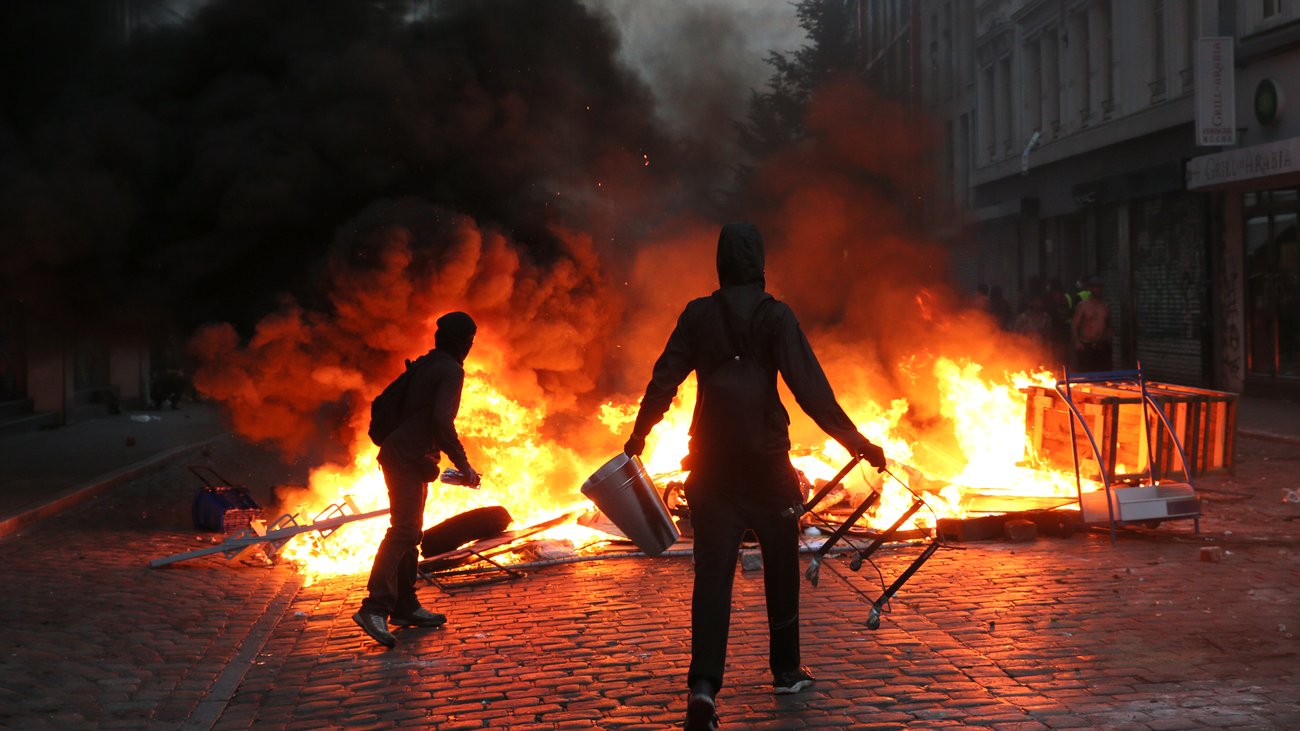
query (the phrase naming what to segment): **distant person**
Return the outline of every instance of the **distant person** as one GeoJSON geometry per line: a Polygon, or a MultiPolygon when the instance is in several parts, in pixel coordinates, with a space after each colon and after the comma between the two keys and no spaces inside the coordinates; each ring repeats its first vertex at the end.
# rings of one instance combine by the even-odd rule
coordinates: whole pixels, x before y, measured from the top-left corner
{"type": "Polygon", "coordinates": [[[367,586],[369,593],[352,619],[375,641],[390,648],[396,645],[396,638],[387,626],[442,627],[447,617],[422,608],[415,592],[419,546],[423,536],[423,517],[428,483],[438,479],[439,454],[444,454],[464,476],[466,484],[477,485],[480,477],[470,464],[455,427],[464,379],[463,363],[473,345],[476,327],[472,317],[462,312],[450,312],[436,320],[435,348],[411,363],[399,427],[383,438],[377,457],[389,493],[390,525],[377,551],[367,586]]]}
{"type": "Polygon", "coordinates": [[[1094,277],[1088,280],[1088,296],[1076,306],[1072,322],[1072,341],[1076,362],[1076,370],[1083,372],[1097,372],[1113,370],[1111,315],[1109,306],[1103,297],[1103,285],[1100,278],[1094,277]]]}
{"type": "Polygon", "coordinates": [[[1045,295],[1045,303],[1053,324],[1053,330],[1052,339],[1054,360],[1059,363],[1067,363],[1070,344],[1074,297],[1066,291],[1059,277],[1053,277],[1048,282],[1045,295]]]}
{"type": "Polygon", "coordinates": [[[1044,295],[1040,293],[1036,293],[1029,296],[1026,309],[1017,316],[1013,328],[1014,332],[1031,338],[1046,352],[1051,352],[1054,337],[1052,316],[1046,310],[1044,295]]]}
{"type": "Polygon", "coordinates": [[[1071,320],[1075,297],[1066,291],[1059,277],[1053,277],[1048,282],[1045,292],[1045,301],[1049,312],[1055,321],[1066,325],[1071,320]]]}
{"type": "Polygon", "coordinates": [[[1033,275],[1026,280],[1020,295],[1015,312],[1017,316],[1026,311],[1029,307],[1029,301],[1034,295],[1045,296],[1045,287],[1042,277],[1037,275],[1033,275]]]}
{"type": "Polygon", "coordinates": [[[629,456],[642,454],[647,436],[663,416],[684,379],[694,370],[698,384],[697,404],[691,427],[690,454],[682,465],[691,471],[684,485],[693,533],[695,572],[691,616],[691,662],[687,677],[688,697],[685,729],[717,729],[715,698],[723,684],[734,575],[742,535],[751,528],[761,545],[770,647],[769,664],[775,694],[795,694],[814,684],[813,674],[801,664],[799,633],[799,518],[786,510],[803,504],[799,481],[789,457],[788,415],[777,392],[778,372],[805,413],[849,451],[883,470],[886,463],[883,451],[860,434],[839,404],[791,308],[765,292],[764,249],[759,231],[751,223],[729,223],[721,229],[716,258],[720,289],[687,304],[656,363],[625,451],[629,456]]]}
{"type": "Polygon", "coordinates": [[[1091,297],[1091,282],[1093,277],[1086,275],[1082,275],[1076,280],[1073,307],[1077,308],[1078,304],[1091,297]]]}
{"type": "Polygon", "coordinates": [[[989,289],[988,311],[997,323],[999,327],[1005,330],[1012,326],[1013,316],[1011,304],[1005,299],[1001,285],[994,285],[989,289]]]}

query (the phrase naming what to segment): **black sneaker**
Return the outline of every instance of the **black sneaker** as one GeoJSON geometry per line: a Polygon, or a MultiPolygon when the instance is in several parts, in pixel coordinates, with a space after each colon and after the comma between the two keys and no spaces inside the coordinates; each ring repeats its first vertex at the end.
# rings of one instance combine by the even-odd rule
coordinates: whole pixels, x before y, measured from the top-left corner
{"type": "Polygon", "coordinates": [[[773,687],[775,695],[798,693],[812,686],[815,682],[815,678],[807,667],[799,667],[799,668],[777,674],[774,678],[773,687]]]}
{"type": "Polygon", "coordinates": [[[352,619],[363,631],[375,641],[389,648],[395,647],[396,638],[387,628],[384,615],[378,611],[362,609],[353,615],[352,619]]]}
{"type": "Polygon", "coordinates": [[[683,731],[716,731],[719,727],[719,719],[716,713],[715,701],[712,695],[706,692],[693,692],[690,696],[688,701],[686,718],[683,731]]]}
{"type": "Polygon", "coordinates": [[[446,617],[439,613],[434,613],[418,606],[415,610],[403,613],[394,613],[388,620],[390,624],[403,627],[440,627],[446,623],[446,617]]]}

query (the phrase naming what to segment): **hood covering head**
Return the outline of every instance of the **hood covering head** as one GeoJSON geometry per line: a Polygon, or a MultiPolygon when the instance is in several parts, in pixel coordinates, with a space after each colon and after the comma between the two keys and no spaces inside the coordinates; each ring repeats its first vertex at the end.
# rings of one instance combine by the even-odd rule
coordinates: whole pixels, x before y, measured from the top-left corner
{"type": "Polygon", "coordinates": [[[463,362],[470,351],[477,328],[475,322],[467,313],[456,311],[443,315],[436,321],[437,329],[435,333],[435,348],[453,355],[459,361],[463,362]]]}
{"type": "Polygon", "coordinates": [[[723,226],[720,233],[717,252],[717,267],[720,285],[724,287],[729,286],[756,283],[765,286],[764,269],[764,251],[762,237],[755,225],[747,222],[733,222],[723,226]]]}

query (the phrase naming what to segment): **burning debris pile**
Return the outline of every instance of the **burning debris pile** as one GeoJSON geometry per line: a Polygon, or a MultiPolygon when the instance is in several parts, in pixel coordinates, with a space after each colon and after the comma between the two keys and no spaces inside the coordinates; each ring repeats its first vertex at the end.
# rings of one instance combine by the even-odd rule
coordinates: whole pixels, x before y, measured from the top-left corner
{"type": "MultiPolygon", "coordinates": [[[[816,509],[805,514],[803,524],[829,534],[840,528],[858,537],[886,534],[915,539],[935,535],[939,521],[973,514],[1075,504],[1074,474],[1031,467],[1025,460],[1025,386],[1050,382],[1050,375],[1024,376],[999,385],[981,378],[978,365],[959,366],[945,359],[935,365],[947,374],[945,398],[951,399],[959,446],[962,450],[996,449],[1000,452],[958,472],[941,472],[952,460],[946,453],[930,460],[928,468],[920,466],[931,449],[916,449],[895,435],[905,428],[906,404],[896,400],[892,411],[862,425],[862,430],[896,456],[894,472],[840,468],[855,461],[834,441],[797,449],[793,460],[804,481],[807,496],[818,494],[816,509]]],[[[434,482],[425,517],[426,525],[443,524],[465,514],[507,510],[514,517],[512,540],[488,545],[505,564],[530,560],[527,554],[510,555],[514,539],[530,538],[568,547],[574,554],[624,553],[619,529],[599,515],[571,482],[567,492],[536,477],[555,479],[556,471],[527,473],[529,465],[554,466],[552,446],[523,420],[488,417],[516,411],[521,407],[480,381],[484,376],[478,371],[467,384],[461,422],[468,443],[479,442],[497,450],[498,460],[488,461],[480,491],[434,482]]],[[[294,497],[300,501],[290,527],[283,518],[264,533],[279,541],[302,534],[305,538],[277,547],[278,557],[298,563],[310,578],[365,572],[387,525],[366,519],[386,514],[386,491],[372,447],[360,426],[352,465],[330,465],[314,471],[310,491],[294,497]],[[327,530],[313,530],[311,520],[299,525],[297,515],[317,515],[327,530]],[[335,536],[333,530],[350,521],[337,518],[358,515],[345,532],[335,536]],[[293,526],[292,533],[273,533],[293,526]]],[[[689,509],[680,490],[693,397],[683,393],[648,450],[646,462],[682,534],[690,538],[689,509]]],[[[636,404],[604,404],[607,440],[617,440],[636,404]]],[[[593,471],[598,461],[569,450],[564,453],[579,474],[593,471]]],[[[497,538],[507,530],[503,524],[477,538],[497,538]]],[[[460,551],[460,559],[475,558],[477,553],[460,551]]],[[[823,545],[823,540],[810,540],[811,549],[823,545]]]]}

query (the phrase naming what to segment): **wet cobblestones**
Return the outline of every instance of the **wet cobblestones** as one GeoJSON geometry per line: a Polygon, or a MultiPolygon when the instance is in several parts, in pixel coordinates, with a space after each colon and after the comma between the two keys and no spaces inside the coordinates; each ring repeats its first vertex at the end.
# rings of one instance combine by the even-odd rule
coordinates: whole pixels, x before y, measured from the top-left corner
{"type": "MultiPolygon", "coordinates": [[[[366,639],[349,619],[364,592],[364,576],[343,577],[300,588],[292,571],[206,558],[155,571],[146,561],[196,545],[187,523],[193,481],[180,464],[159,470],[0,543],[0,728],[431,729],[664,729],[680,725],[688,650],[689,559],[677,558],[595,561],[537,568],[521,579],[446,593],[431,585],[420,590],[424,603],[450,617],[445,629],[398,629],[399,646],[388,652],[366,639]]],[[[815,688],[793,697],[771,695],[760,572],[739,573],[727,678],[718,707],[725,729],[895,729],[899,728],[1106,729],[1299,728],[1300,545],[1288,505],[1251,496],[1292,477],[1296,447],[1243,441],[1237,476],[1206,481],[1205,536],[1193,536],[1186,521],[1111,541],[1102,533],[1024,543],[971,542],[940,550],[894,600],[878,631],[866,629],[866,596],[880,593],[880,579],[869,564],[856,573],[839,557],[823,565],[820,587],[803,586],[804,660],[819,675],[815,688]],[[1213,543],[1226,551],[1218,564],[1199,560],[1200,547],[1213,543]]],[[[248,479],[282,469],[258,451],[232,441],[214,446],[205,459],[243,465],[248,479]]],[[[885,579],[898,575],[919,549],[906,547],[882,551],[877,562],[885,579]]]]}

